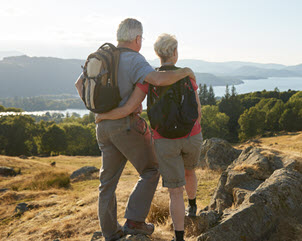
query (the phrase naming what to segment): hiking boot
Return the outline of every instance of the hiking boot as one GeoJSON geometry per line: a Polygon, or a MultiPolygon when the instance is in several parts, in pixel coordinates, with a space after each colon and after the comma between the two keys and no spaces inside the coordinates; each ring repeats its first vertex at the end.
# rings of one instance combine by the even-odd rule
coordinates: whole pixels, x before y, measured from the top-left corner
{"type": "Polygon", "coordinates": [[[119,230],[118,232],[108,238],[105,238],[105,241],[114,241],[118,240],[126,235],[124,233],[122,230],[119,230]]]}
{"type": "Polygon", "coordinates": [[[197,206],[190,206],[190,204],[186,210],[186,216],[193,217],[195,217],[197,212],[197,206]]]}
{"type": "Polygon", "coordinates": [[[154,231],[154,225],[150,223],[141,222],[133,221],[128,219],[125,223],[123,227],[123,230],[125,234],[138,234],[151,235],[154,231]]]}

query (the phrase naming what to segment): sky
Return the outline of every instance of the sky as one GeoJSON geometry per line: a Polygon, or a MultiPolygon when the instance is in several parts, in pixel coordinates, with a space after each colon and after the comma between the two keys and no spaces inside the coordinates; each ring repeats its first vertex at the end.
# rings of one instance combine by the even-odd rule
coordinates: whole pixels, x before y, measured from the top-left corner
{"type": "Polygon", "coordinates": [[[154,0],[150,1],[140,0],[50,0],[0,0],[0,51],[19,51],[30,56],[47,56],[63,58],[69,58],[86,59],[87,55],[95,50],[106,41],[116,44],[116,31],[119,24],[123,19],[130,17],[135,18],[142,22],[144,30],[144,40],[141,52],[146,58],[151,60],[157,58],[153,49],[153,44],[160,33],[169,33],[175,35],[178,40],[179,59],[197,59],[214,62],[235,61],[246,61],[264,63],[276,63],[288,65],[302,64],[302,0],[166,0],[154,0]]]}

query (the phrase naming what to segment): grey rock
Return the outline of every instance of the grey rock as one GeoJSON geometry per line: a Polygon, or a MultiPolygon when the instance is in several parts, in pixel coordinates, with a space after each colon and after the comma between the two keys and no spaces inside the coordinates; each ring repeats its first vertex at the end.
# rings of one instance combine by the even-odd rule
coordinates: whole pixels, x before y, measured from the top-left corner
{"type": "Polygon", "coordinates": [[[16,206],[15,211],[17,213],[23,213],[29,210],[28,204],[26,203],[20,203],[16,206]]]}
{"type": "Polygon", "coordinates": [[[96,231],[98,232],[94,232],[93,237],[92,235],[91,241],[99,241],[104,240],[103,237],[102,232],[100,231],[96,231]]]}
{"type": "Polygon", "coordinates": [[[219,224],[214,227],[207,232],[198,237],[198,241],[215,241],[242,240],[250,241],[265,240],[273,233],[280,220],[289,215],[302,217],[302,207],[301,203],[302,197],[302,174],[293,170],[284,168],[277,170],[250,195],[249,199],[245,199],[243,203],[238,208],[225,210],[219,224]]]}
{"type": "Polygon", "coordinates": [[[0,166],[0,176],[7,176],[5,177],[10,176],[16,176],[18,174],[14,169],[10,167],[0,166]]]}
{"type": "Polygon", "coordinates": [[[236,149],[231,146],[231,144],[224,140],[217,138],[210,138],[212,139],[207,139],[203,142],[201,150],[200,161],[200,166],[202,167],[206,167],[213,170],[224,170],[240,155],[241,151],[236,149]]]}
{"type": "Polygon", "coordinates": [[[1,188],[0,191],[0,193],[4,192],[3,193],[9,190],[8,188],[1,188]]]}
{"type": "Polygon", "coordinates": [[[128,235],[118,240],[121,241],[127,241],[129,240],[134,241],[149,241],[153,240],[151,238],[147,236],[142,234],[137,234],[139,235],[128,235]]]}
{"type": "Polygon", "coordinates": [[[28,157],[24,155],[20,155],[19,158],[22,159],[28,159],[28,157]]]}
{"type": "Polygon", "coordinates": [[[246,148],[240,155],[221,175],[218,185],[210,202],[209,209],[215,210],[219,213],[222,213],[224,209],[231,207],[232,205],[237,206],[244,202],[245,199],[248,198],[251,193],[252,192],[257,189],[259,185],[269,177],[270,177],[273,172],[278,169],[283,168],[283,163],[280,157],[271,153],[267,154],[264,149],[254,148],[246,148]]]}
{"type": "Polygon", "coordinates": [[[83,177],[83,178],[87,178],[91,177],[92,174],[100,171],[99,170],[99,169],[93,166],[85,166],[75,171],[71,174],[70,179],[75,179],[83,177]]]}

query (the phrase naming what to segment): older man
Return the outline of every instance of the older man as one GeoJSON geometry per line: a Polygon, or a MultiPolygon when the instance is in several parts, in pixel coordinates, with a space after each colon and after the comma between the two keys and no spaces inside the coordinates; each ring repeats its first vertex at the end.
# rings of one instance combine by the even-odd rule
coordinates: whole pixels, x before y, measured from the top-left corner
{"type": "MultiPolygon", "coordinates": [[[[103,160],[100,175],[99,200],[98,215],[102,231],[106,241],[111,241],[116,240],[126,234],[152,234],[154,230],[154,225],[145,223],[159,178],[158,164],[151,139],[150,133],[144,121],[137,115],[131,114],[125,118],[114,120],[105,120],[97,124],[96,130],[98,144],[103,153],[103,160]],[[117,221],[117,204],[115,192],[118,181],[128,159],[138,172],[140,177],[129,198],[125,214],[127,220],[122,228],[117,221]]],[[[118,83],[121,99],[119,106],[124,105],[132,93],[135,85],[141,83],[147,82],[157,86],[164,85],[170,85],[187,76],[195,78],[193,72],[188,68],[166,72],[156,72],[139,52],[142,46],[142,39],[143,30],[142,25],[138,20],[129,18],[121,22],[117,31],[117,35],[118,47],[127,48],[133,50],[128,52],[121,52],[118,71],[118,83]]],[[[81,76],[76,82],[76,86],[80,94],[79,90],[82,82],[81,76]]]]}

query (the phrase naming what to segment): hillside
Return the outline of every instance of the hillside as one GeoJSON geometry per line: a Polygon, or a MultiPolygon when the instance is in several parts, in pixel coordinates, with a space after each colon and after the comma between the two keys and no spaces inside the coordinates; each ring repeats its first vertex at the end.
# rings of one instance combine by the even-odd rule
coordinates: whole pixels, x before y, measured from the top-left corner
{"type": "MultiPolygon", "coordinates": [[[[23,55],[24,56],[6,57],[0,62],[0,98],[15,97],[15,96],[24,97],[47,95],[57,95],[66,94],[77,95],[74,83],[82,70],[80,66],[84,64],[85,60],[71,59],[63,59],[47,57],[30,57],[23,55]]],[[[302,76],[301,65],[293,66],[286,66],[275,64],[261,64],[245,62],[226,62],[218,63],[199,60],[179,60],[177,65],[181,67],[191,67],[195,72],[198,84],[205,84],[215,86],[220,86],[241,84],[243,79],[252,79],[272,77],[285,77],[302,76]]],[[[158,60],[149,62],[152,66],[158,66],[158,60]]]]}
{"type": "MultiPolygon", "coordinates": [[[[51,173],[65,172],[67,176],[80,167],[87,165],[101,167],[101,157],[69,157],[65,156],[47,157],[31,157],[27,160],[16,157],[0,156],[0,166],[7,166],[21,169],[22,174],[15,177],[0,177],[1,190],[0,195],[0,222],[1,228],[0,239],[9,241],[44,240],[54,240],[54,239],[79,241],[90,240],[94,232],[99,230],[97,215],[97,193],[99,182],[96,175],[92,180],[73,181],[68,188],[44,188],[44,190],[38,190],[39,184],[48,179],[51,173]],[[16,205],[23,202],[29,203],[31,208],[21,216],[13,212],[16,205]],[[52,161],[57,162],[55,167],[49,166],[52,161]],[[3,192],[3,188],[10,189],[3,192]],[[38,176],[43,180],[37,180],[38,176]],[[40,177],[43,172],[43,178],[40,177]]],[[[302,158],[302,132],[298,132],[250,141],[237,147],[242,149],[250,145],[261,147],[281,153],[302,158]]],[[[151,211],[149,215],[149,221],[158,221],[155,232],[152,236],[153,240],[160,241],[172,240],[172,232],[169,226],[170,221],[165,222],[168,215],[168,194],[166,189],[159,184],[156,193],[151,211]],[[159,220],[165,220],[160,224],[159,220]]],[[[208,205],[219,179],[220,173],[208,170],[197,169],[198,187],[197,202],[200,210],[208,205]]],[[[117,190],[118,208],[118,219],[120,223],[124,224],[124,209],[129,195],[138,178],[135,169],[128,163],[122,174],[117,190]]],[[[278,238],[269,241],[282,241],[287,240],[298,241],[298,239],[289,239],[293,233],[288,233],[288,227],[298,236],[302,233],[302,225],[298,231],[288,224],[285,230],[278,230],[278,238]]],[[[197,239],[192,237],[185,240],[192,241],[197,239]]]]}
{"type": "Polygon", "coordinates": [[[77,94],[74,84],[81,71],[81,66],[85,62],[82,60],[75,60],[73,59],[67,60],[55,58],[19,56],[21,57],[14,57],[4,58],[4,60],[0,62],[0,97],[7,97],[22,96],[27,97],[32,96],[60,94],[77,94]]]}

